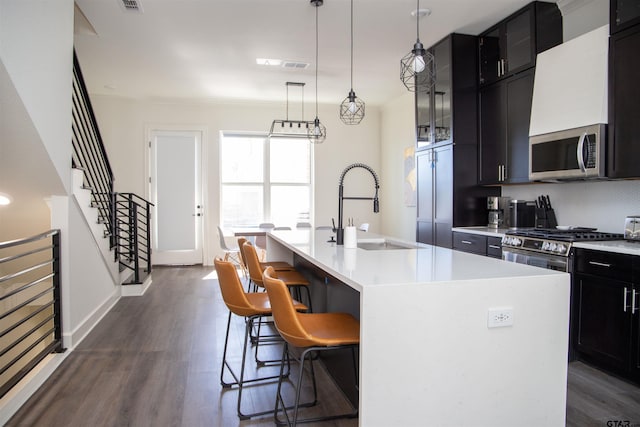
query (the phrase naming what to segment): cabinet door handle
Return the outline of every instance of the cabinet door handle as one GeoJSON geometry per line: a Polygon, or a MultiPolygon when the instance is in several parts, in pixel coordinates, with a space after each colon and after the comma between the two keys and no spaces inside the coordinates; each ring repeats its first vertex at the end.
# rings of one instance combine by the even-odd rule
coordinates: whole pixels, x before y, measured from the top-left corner
{"type": "Polygon", "coordinates": [[[637,308],[639,308],[636,305],[636,296],[637,294],[635,289],[632,290],[632,295],[631,300],[632,298],[631,305],[631,313],[632,315],[635,314],[637,308]]]}
{"type": "Polygon", "coordinates": [[[500,61],[497,61],[497,76],[500,77],[501,75],[501,65],[500,61]]]}
{"type": "Polygon", "coordinates": [[[611,264],[604,263],[593,261],[589,261],[590,266],[591,265],[603,267],[610,268],[611,266],[611,264]]]}
{"type": "Polygon", "coordinates": [[[463,240],[462,239],[461,243],[469,245],[473,244],[472,243],[471,241],[463,240]]]}
{"type": "Polygon", "coordinates": [[[505,60],[503,59],[501,59],[502,75],[504,76],[506,73],[505,64],[505,60]]]}
{"type": "Polygon", "coordinates": [[[623,290],[623,312],[627,312],[627,307],[628,309],[627,302],[627,294],[628,292],[627,287],[624,287],[623,290]]]}
{"type": "Polygon", "coordinates": [[[494,249],[501,249],[501,246],[495,245],[489,245],[489,248],[494,249]]]}

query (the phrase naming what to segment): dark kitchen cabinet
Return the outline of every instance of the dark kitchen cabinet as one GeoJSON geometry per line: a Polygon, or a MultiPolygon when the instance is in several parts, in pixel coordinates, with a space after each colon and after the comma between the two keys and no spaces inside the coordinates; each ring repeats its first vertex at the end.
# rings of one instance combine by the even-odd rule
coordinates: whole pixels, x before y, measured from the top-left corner
{"type": "Polygon", "coordinates": [[[478,153],[477,110],[477,37],[452,33],[429,49],[435,54],[436,80],[431,92],[416,92],[416,123],[418,130],[428,128],[429,139],[418,136],[416,158],[417,186],[417,213],[416,238],[419,242],[451,248],[453,243],[451,227],[472,226],[487,223],[486,197],[500,195],[500,188],[480,187],[477,182],[478,153]]]}
{"type": "Polygon", "coordinates": [[[495,258],[502,258],[501,241],[501,237],[496,237],[480,235],[473,233],[466,233],[457,231],[453,233],[453,249],[495,258]]]}
{"type": "Polygon", "coordinates": [[[428,150],[419,154],[416,161],[418,179],[417,186],[417,198],[418,202],[417,217],[418,226],[416,239],[420,242],[450,248],[452,247],[452,237],[451,230],[453,222],[453,145],[449,144],[435,149],[428,150]]]}
{"type": "Polygon", "coordinates": [[[610,33],[613,34],[633,26],[640,23],[640,0],[610,0],[610,33]]]}
{"type": "Polygon", "coordinates": [[[640,381],[640,357],[639,348],[640,344],[638,299],[640,294],[640,286],[637,274],[638,258],[630,255],[580,249],[576,249],[574,271],[572,282],[572,294],[571,335],[573,350],[577,358],[635,381],[640,381]]]}
{"type": "Polygon", "coordinates": [[[485,185],[528,182],[529,142],[529,128],[534,78],[534,68],[483,88],[479,91],[480,103],[479,173],[478,178],[480,184],[485,185]]]}
{"type": "Polygon", "coordinates": [[[479,37],[479,81],[480,85],[490,84],[519,72],[535,66],[536,54],[562,43],[562,16],[556,4],[544,2],[532,2],[483,33],[479,37]]]}
{"type": "MultiPolygon", "coordinates": [[[[475,54],[477,43],[476,37],[462,34],[451,34],[427,50],[434,55],[434,69],[435,79],[431,90],[417,90],[415,96],[417,150],[425,149],[435,144],[444,144],[452,142],[455,136],[457,143],[477,143],[477,136],[472,127],[477,123],[476,113],[477,109],[477,84],[473,70],[477,65],[475,54]]],[[[427,83],[418,79],[417,84],[419,88],[427,83]]]]}
{"type": "Polygon", "coordinates": [[[607,176],[611,178],[640,178],[640,119],[640,62],[640,24],[610,36],[609,63],[609,124],[608,129],[607,176]]]}
{"type": "Polygon", "coordinates": [[[487,223],[486,196],[499,195],[500,188],[483,188],[476,185],[475,177],[477,172],[473,162],[477,160],[476,147],[472,145],[448,144],[419,152],[416,156],[417,188],[417,231],[416,238],[418,242],[449,248],[453,248],[453,238],[452,227],[472,226],[487,223]]]}

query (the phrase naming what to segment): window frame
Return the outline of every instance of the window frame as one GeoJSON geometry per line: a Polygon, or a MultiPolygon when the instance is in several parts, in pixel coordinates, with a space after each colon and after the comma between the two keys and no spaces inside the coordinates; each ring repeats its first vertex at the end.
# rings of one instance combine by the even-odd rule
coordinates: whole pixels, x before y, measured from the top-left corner
{"type": "MultiPolygon", "coordinates": [[[[234,131],[220,131],[219,158],[220,166],[225,160],[223,157],[223,145],[229,140],[233,138],[245,138],[262,139],[262,162],[263,174],[261,182],[249,181],[244,182],[236,181],[224,181],[223,176],[222,167],[219,168],[219,209],[220,223],[223,227],[227,226],[247,226],[249,225],[234,224],[229,221],[225,222],[223,199],[224,187],[262,187],[262,201],[263,217],[261,222],[273,223],[271,206],[272,196],[271,191],[272,187],[307,187],[309,195],[309,218],[300,221],[307,221],[313,224],[314,218],[314,152],[312,144],[305,140],[299,140],[299,144],[307,144],[308,150],[309,172],[309,179],[307,183],[297,182],[289,182],[283,181],[271,182],[271,139],[288,139],[281,137],[270,137],[265,133],[234,131]]],[[[276,224],[276,226],[290,226],[294,228],[296,224],[276,224]]],[[[252,224],[256,226],[259,224],[252,224]]]]}

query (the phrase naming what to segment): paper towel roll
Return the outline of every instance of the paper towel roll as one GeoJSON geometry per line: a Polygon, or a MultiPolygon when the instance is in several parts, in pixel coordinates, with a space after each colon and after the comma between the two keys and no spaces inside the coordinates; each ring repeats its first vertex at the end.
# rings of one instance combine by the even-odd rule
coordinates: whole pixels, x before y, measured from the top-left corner
{"type": "Polygon", "coordinates": [[[344,237],[344,248],[357,248],[357,234],[356,227],[354,226],[349,226],[345,228],[344,237]]]}

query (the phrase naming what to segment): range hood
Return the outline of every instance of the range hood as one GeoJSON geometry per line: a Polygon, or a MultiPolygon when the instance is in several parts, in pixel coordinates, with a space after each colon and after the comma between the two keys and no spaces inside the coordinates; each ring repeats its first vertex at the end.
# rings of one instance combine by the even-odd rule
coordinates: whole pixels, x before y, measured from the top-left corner
{"type": "Polygon", "coordinates": [[[608,60],[609,26],[605,25],[537,55],[529,135],[534,136],[599,124],[606,124],[608,120],[608,60]]]}

